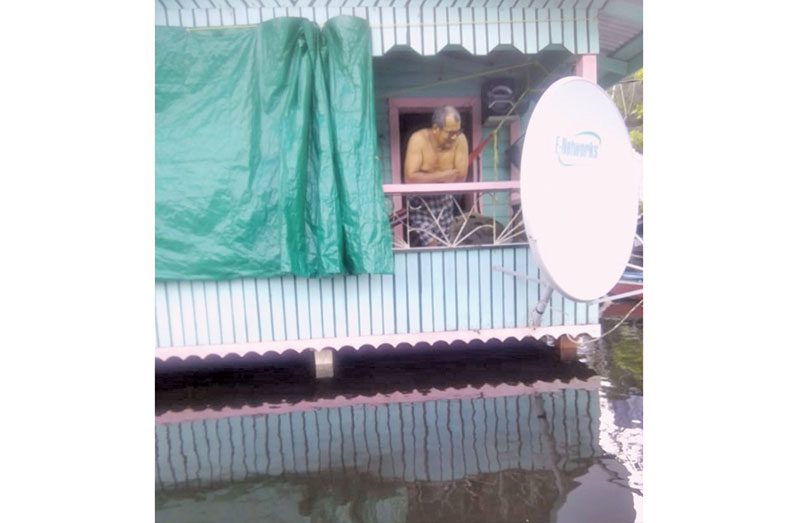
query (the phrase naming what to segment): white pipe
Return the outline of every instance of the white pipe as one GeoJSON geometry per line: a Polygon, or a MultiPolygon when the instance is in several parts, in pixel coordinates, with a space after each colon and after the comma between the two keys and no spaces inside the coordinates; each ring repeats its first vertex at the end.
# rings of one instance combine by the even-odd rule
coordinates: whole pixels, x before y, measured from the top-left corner
{"type": "Polygon", "coordinates": [[[552,286],[546,285],[539,301],[535,307],[531,312],[530,321],[533,327],[537,327],[540,326],[542,316],[553,293],[554,289],[552,286]]]}
{"type": "Polygon", "coordinates": [[[493,266],[492,269],[501,272],[530,281],[533,281],[539,283],[544,283],[540,280],[527,275],[510,270],[504,267],[497,266],[493,266]]]}

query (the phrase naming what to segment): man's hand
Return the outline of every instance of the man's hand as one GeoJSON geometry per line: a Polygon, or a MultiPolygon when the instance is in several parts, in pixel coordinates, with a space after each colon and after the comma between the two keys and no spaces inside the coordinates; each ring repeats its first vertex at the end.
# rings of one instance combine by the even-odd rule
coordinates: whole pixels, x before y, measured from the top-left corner
{"type": "Polygon", "coordinates": [[[448,169],[450,170],[441,171],[441,177],[445,177],[446,179],[439,180],[438,179],[439,183],[448,182],[456,182],[459,176],[459,171],[456,169],[448,169]]]}
{"type": "Polygon", "coordinates": [[[458,180],[460,174],[457,169],[451,169],[447,170],[430,172],[417,172],[407,173],[406,177],[406,181],[410,183],[446,183],[459,181],[458,180]]]}

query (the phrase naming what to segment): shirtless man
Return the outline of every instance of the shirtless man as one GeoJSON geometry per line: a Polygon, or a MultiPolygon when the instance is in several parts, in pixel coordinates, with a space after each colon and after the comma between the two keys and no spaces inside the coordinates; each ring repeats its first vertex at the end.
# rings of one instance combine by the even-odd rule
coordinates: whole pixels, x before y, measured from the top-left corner
{"type": "MultiPolygon", "coordinates": [[[[432,117],[432,127],[419,130],[412,134],[408,142],[404,166],[404,183],[426,183],[465,182],[468,170],[468,142],[461,129],[461,118],[459,113],[453,106],[443,106],[436,109],[432,117]]],[[[441,245],[440,240],[446,240],[449,227],[454,219],[454,198],[450,195],[415,196],[408,198],[409,219],[411,228],[416,231],[423,246],[441,245]]]]}

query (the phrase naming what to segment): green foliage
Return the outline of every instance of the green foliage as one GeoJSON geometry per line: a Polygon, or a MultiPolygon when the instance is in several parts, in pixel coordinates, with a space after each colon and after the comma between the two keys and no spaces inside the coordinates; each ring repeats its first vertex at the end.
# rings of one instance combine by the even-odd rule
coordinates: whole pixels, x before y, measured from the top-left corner
{"type": "Polygon", "coordinates": [[[630,115],[634,120],[639,121],[642,125],[643,115],[643,106],[642,102],[633,105],[630,111],[630,115]]]}
{"type": "Polygon", "coordinates": [[[642,128],[636,128],[629,131],[630,139],[633,147],[638,153],[643,154],[643,133],[642,128]]]}
{"type": "Polygon", "coordinates": [[[643,356],[642,343],[639,336],[622,336],[618,339],[613,341],[611,356],[611,372],[612,378],[624,388],[633,387],[640,391],[643,389],[643,356]]]}
{"type": "Polygon", "coordinates": [[[643,150],[643,123],[644,117],[643,94],[643,70],[642,68],[612,87],[609,93],[622,115],[629,131],[630,139],[633,147],[637,152],[642,154],[643,150]]]}
{"type": "MultiPolygon", "coordinates": [[[[608,378],[614,392],[620,394],[643,394],[643,324],[634,320],[628,320],[614,332],[610,334],[600,346],[595,356],[594,364],[599,372],[608,378]]],[[[601,322],[604,329],[612,329],[620,318],[602,318],[601,322]]]]}

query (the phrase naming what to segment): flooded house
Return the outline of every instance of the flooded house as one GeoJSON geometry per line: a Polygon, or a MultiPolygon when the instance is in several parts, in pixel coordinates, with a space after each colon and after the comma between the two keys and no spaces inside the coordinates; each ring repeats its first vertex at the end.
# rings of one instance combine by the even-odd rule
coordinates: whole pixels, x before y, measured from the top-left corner
{"type": "MultiPolygon", "coordinates": [[[[565,76],[579,76],[606,87],[642,67],[642,0],[395,1],[233,0],[156,0],[156,264],[154,333],[156,362],[237,357],[254,354],[313,351],[318,376],[331,376],[334,351],[344,348],[444,347],[510,340],[546,340],[558,347],[570,338],[600,336],[599,304],[570,300],[555,290],[537,325],[530,316],[545,292],[520,217],[519,152],[528,120],[545,88],[565,76]],[[453,183],[406,184],[403,167],[410,134],[430,126],[434,109],[447,105],[457,108],[470,155],[466,180],[453,183]],[[438,227],[440,242],[431,247],[420,245],[407,211],[411,197],[452,194],[456,207],[453,224],[438,227]]],[[[197,470],[158,477],[165,482],[206,481],[197,470]]],[[[535,449],[524,457],[535,470],[535,449]]],[[[159,443],[175,437],[160,430],[159,443]]],[[[589,440],[580,452],[591,452],[589,440]]]]}

